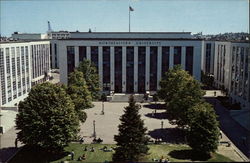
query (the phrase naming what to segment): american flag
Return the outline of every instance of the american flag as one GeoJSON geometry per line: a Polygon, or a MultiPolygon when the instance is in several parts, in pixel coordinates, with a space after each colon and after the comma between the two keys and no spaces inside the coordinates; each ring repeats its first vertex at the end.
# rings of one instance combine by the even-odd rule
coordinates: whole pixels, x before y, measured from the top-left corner
{"type": "Polygon", "coordinates": [[[134,9],[130,6],[129,5],[129,10],[132,11],[134,11],[134,9]]]}

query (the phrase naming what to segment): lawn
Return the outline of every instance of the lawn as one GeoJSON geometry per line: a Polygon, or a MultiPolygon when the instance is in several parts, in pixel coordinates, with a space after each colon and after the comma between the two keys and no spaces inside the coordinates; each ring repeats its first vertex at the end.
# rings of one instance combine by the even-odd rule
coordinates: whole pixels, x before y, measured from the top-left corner
{"type": "MultiPolygon", "coordinates": [[[[27,163],[31,162],[42,163],[47,161],[45,160],[49,160],[49,162],[60,163],[63,161],[70,161],[70,163],[81,162],[76,160],[84,153],[86,157],[86,160],[82,162],[98,162],[111,161],[113,152],[106,152],[99,150],[105,146],[107,146],[109,150],[111,147],[115,147],[115,145],[105,144],[86,144],[70,143],[69,146],[65,147],[65,153],[53,157],[49,156],[44,153],[37,150],[27,148],[23,148],[9,163],[25,162],[27,163]],[[73,149],[75,154],[74,160],[76,161],[71,161],[69,154],[73,149]],[[94,146],[95,152],[90,152],[90,148],[94,146]],[[83,151],[86,146],[89,151],[83,151]]],[[[159,159],[163,156],[164,158],[168,158],[172,162],[185,162],[197,161],[220,162],[232,162],[233,160],[216,153],[209,159],[200,159],[195,156],[187,145],[179,145],[169,144],[161,145],[149,145],[150,149],[149,154],[140,161],[145,162],[153,162],[153,159],[159,159]]]]}

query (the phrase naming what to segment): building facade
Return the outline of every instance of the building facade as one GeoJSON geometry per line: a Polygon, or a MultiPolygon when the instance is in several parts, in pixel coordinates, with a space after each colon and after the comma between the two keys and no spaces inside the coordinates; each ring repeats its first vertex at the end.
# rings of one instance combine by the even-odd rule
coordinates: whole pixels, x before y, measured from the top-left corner
{"type": "Polygon", "coordinates": [[[249,85],[250,79],[250,48],[249,43],[232,42],[231,44],[230,71],[229,91],[232,102],[233,103],[240,103],[242,108],[250,109],[250,83],[249,85]]]}
{"type": "Polygon", "coordinates": [[[202,67],[204,72],[208,72],[214,76],[214,86],[220,89],[224,89],[228,94],[230,98],[232,103],[240,103],[242,109],[243,108],[250,109],[250,88],[249,84],[250,78],[250,62],[249,64],[250,56],[250,52],[249,42],[241,42],[219,41],[205,41],[204,43],[205,47],[204,48],[205,52],[202,61],[203,62],[202,67]],[[215,50],[211,52],[210,51],[211,57],[206,56],[210,50],[206,51],[208,42],[212,46],[211,50],[215,50]],[[213,66],[211,67],[210,63],[213,63],[213,66]],[[206,70],[211,70],[209,71],[206,70]]]}
{"type": "Polygon", "coordinates": [[[71,39],[57,40],[57,54],[59,58],[60,68],[60,82],[67,84],[68,74],[74,71],[74,70],[84,58],[92,61],[95,65],[98,71],[101,88],[101,91],[105,92],[124,93],[144,93],[147,91],[154,93],[159,89],[159,82],[166,71],[174,66],[179,64],[198,80],[200,80],[201,74],[201,58],[203,51],[203,41],[199,39],[193,39],[190,33],[78,33],[79,35],[71,34],[71,39]]]}
{"type": "Polygon", "coordinates": [[[0,89],[1,87],[0,96],[0,106],[13,106],[21,100],[26,97],[32,86],[38,83],[43,82],[45,77],[49,75],[50,71],[50,41],[43,41],[23,41],[1,42],[0,45],[0,89]]]}

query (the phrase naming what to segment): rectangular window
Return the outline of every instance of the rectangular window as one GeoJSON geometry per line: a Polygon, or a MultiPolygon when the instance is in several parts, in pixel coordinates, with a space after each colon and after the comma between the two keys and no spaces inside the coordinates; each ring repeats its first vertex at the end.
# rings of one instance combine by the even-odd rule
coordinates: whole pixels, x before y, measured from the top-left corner
{"type": "Polygon", "coordinates": [[[68,75],[72,72],[74,71],[75,65],[75,53],[74,46],[67,46],[67,61],[68,71],[68,75]]]}
{"type": "Polygon", "coordinates": [[[5,81],[5,76],[4,61],[4,50],[2,47],[0,50],[0,78],[1,86],[2,96],[0,98],[2,99],[1,102],[2,100],[2,105],[6,104],[6,96],[5,81]]]}
{"type": "Polygon", "coordinates": [[[91,49],[91,61],[95,66],[98,74],[98,47],[96,46],[92,46],[91,49]]]}
{"type": "Polygon", "coordinates": [[[86,46],[79,46],[79,62],[82,62],[85,58],[86,60],[86,46]]]}
{"type": "Polygon", "coordinates": [[[103,90],[106,91],[110,91],[110,47],[103,47],[103,90]]]}
{"type": "Polygon", "coordinates": [[[145,93],[145,71],[146,59],[145,55],[146,57],[146,47],[138,47],[138,92],[141,93],[145,93]]]}
{"type": "Polygon", "coordinates": [[[115,47],[115,92],[117,93],[121,93],[122,91],[122,47],[115,47]]]}
{"type": "Polygon", "coordinates": [[[174,65],[176,65],[181,64],[181,47],[174,47],[174,65]]]}
{"type": "Polygon", "coordinates": [[[190,72],[188,73],[192,75],[193,75],[193,47],[186,47],[186,71],[190,72]]]}
{"type": "Polygon", "coordinates": [[[162,78],[167,71],[168,71],[169,67],[169,60],[170,48],[168,47],[162,47],[162,78]]]}
{"type": "Polygon", "coordinates": [[[210,73],[210,69],[211,59],[211,43],[207,43],[206,46],[206,51],[205,66],[205,71],[206,73],[210,73]]]}
{"type": "Polygon", "coordinates": [[[157,63],[158,65],[157,60],[157,55],[158,51],[157,47],[150,47],[150,90],[152,91],[156,91],[157,87],[157,63]]]}
{"type": "Polygon", "coordinates": [[[126,89],[127,93],[133,93],[134,91],[134,47],[127,47],[126,52],[126,61],[127,59],[126,68],[126,89]]]}

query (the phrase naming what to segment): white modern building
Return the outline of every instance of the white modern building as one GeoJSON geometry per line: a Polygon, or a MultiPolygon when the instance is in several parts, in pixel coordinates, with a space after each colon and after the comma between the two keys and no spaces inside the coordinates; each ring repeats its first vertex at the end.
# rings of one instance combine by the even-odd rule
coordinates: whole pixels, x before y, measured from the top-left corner
{"type": "Polygon", "coordinates": [[[233,103],[239,103],[241,104],[241,108],[250,109],[250,58],[250,49],[249,42],[241,43],[243,42],[232,42],[231,45],[231,55],[229,63],[231,65],[230,68],[230,72],[229,77],[230,75],[229,86],[229,92],[233,103]]]}
{"type": "Polygon", "coordinates": [[[37,41],[18,41],[4,42],[0,42],[0,91],[0,106],[13,106],[21,100],[25,98],[33,85],[43,82],[50,72],[50,42],[45,40],[41,40],[37,41]]]}
{"type": "Polygon", "coordinates": [[[202,69],[205,73],[214,75],[214,86],[220,89],[224,89],[229,95],[232,103],[240,103],[241,108],[250,109],[250,88],[249,84],[250,78],[250,49],[249,42],[241,42],[219,41],[204,41],[204,51],[202,59],[202,69]]]}
{"type": "MultiPolygon", "coordinates": [[[[101,88],[101,90],[105,92],[126,93],[144,93],[147,91],[153,93],[160,88],[159,83],[164,73],[175,65],[179,64],[198,80],[200,80],[201,74],[201,58],[203,51],[203,41],[200,39],[194,39],[190,32],[109,32],[79,32],[73,33],[72,31],[70,39],[55,40],[57,48],[57,58],[59,59],[60,75],[60,82],[67,84],[68,74],[74,70],[84,58],[90,60],[95,64],[98,71],[101,88]]],[[[52,59],[55,55],[54,50],[52,50],[52,59]]]]}

